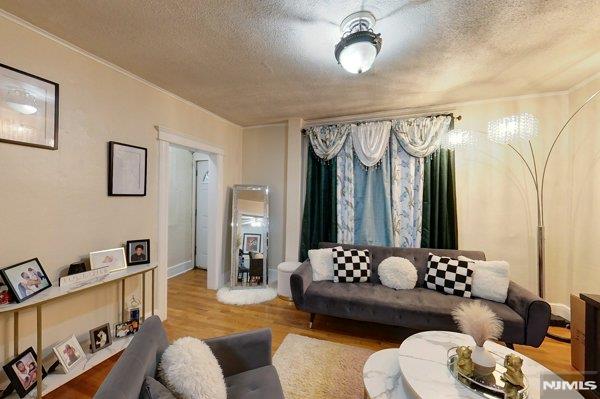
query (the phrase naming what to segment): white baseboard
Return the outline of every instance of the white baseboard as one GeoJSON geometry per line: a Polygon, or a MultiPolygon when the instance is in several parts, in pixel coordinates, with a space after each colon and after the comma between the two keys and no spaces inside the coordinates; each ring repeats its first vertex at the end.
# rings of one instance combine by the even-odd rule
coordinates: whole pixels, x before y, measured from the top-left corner
{"type": "Polygon", "coordinates": [[[550,303],[551,309],[552,314],[562,317],[569,321],[571,320],[571,314],[570,307],[564,304],[558,303],[550,303]]]}
{"type": "Polygon", "coordinates": [[[168,267],[167,271],[167,275],[168,279],[169,279],[176,276],[186,272],[194,268],[193,260],[189,260],[184,262],[168,267]]]}

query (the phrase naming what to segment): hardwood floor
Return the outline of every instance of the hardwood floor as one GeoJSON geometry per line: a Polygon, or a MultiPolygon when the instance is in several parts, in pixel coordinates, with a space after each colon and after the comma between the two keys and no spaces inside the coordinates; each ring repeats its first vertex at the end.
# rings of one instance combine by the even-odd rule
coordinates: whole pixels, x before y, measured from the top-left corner
{"type": "MultiPolygon", "coordinates": [[[[225,305],[218,302],[214,291],[206,289],[206,272],[197,269],[171,279],[168,285],[168,319],[164,324],[170,340],[186,336],[206,338],[266,327],[271,328],[273,335],[273,353],[277,349],[286,335],[292,333],[378,350],[386,348],[398,347],[404,338],[415,332],[400,328],[370,323],[353,321],[317,315],[312,331],[308,326],[308,315],[295,309],[294,304],[277,298],[267,303],[256,305],[240,307],[225,305]]],[[[535,360],[568,379],[572,379],[577,373],[570,365],[570,345],[547,338],[539,349],[516,345],[516,350],[535,360]]],[[[47,395],[46,398],[91,398],[119,356],[116,355],[62,387],[47,395]]],[[[568,330],[552,328],[556,334],[568,334],[568,330]]]]}

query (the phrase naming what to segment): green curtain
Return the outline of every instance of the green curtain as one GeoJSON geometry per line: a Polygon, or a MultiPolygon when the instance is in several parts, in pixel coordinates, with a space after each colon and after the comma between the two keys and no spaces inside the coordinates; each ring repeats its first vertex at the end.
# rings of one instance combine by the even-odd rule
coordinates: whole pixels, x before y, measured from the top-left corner
{"type": "Polygon", "coordinates": [[[318,247],[319,242],[325,241],[330,242],[337,242],[337,213],[336,208],[337,204],[336,181],[336,159],[325,162],[316,156],[311,145],[309,145],[308,152],[306,182],[306,192],[302,224],[299,260],[304,262],[308,257],[308,250],[313,249],[318,247]]]}
{"type": "Polygon", "coordinates": [[[425,158],[423,200],[422,230],[421,247],[425,248],[458,249],[455,179],[455,169],[454,152],[440,148],[436,152],[425,158]]]}

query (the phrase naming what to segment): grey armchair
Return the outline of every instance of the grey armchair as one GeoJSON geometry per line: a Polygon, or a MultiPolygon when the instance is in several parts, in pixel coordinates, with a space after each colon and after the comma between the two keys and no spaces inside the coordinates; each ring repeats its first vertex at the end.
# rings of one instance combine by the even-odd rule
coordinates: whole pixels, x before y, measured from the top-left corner
{"type": "MultiPolygon", "coordinates": [[[[271,361],[271,332],[268,328],[205,340],[217,359],[223,371],[227,388],[228,399],[284,399],[283,393],[277,372],[271,361]]],[[[138,399],[146,376],[155,377],[162,354],[168,345],[166,333],[158,316],[154,316],[146,320],[105,380],[94,397],[98,399],[138,399]]]]}

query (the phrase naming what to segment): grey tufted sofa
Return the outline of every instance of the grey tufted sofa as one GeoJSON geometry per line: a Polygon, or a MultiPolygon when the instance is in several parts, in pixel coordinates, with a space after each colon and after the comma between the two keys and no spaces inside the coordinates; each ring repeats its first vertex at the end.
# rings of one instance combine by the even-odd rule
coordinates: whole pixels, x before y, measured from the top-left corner
{"type": "MultiPolygon", "coordinates": [[[[271,332],[268,328],[205,340],[217,359],[223,371],[227,388],[227,398],[232,399],[284,399],[282,390],[277,372],[271,362],[271,332]]],[[[99,399],[138,399],[146,376],[155,376],[162,354],[169,344],[161,321],[158,316],[152,316],[146,320],[98,390],[94,398],[99,399]]]]}
{"type": "MultiPolygon", "coordinates": [[[[399,248],[353,245],[341,245],[346,248],[370,249],[372,268],[372,275],[370,283],[334,283],[330,281],[312,281],[312,270],[309,260],[305,261],[292,275],[290,281],[293,298],[296,308],[311,313],[311,327],[316,313],[349,319],[374,322],[420,330],[436,330],[457,331],[457,327],[451,316],[451,311],[458,305],[466,301],[480,300],[486,303],[504,322],[504,331],[501,339],[510,346],[514,344],[522,344],[537,347],[542,343],[548,328],[550,317],[550,307],[547,302],[515,283],[510,281],[506,303],[501,303],[480,299],[470,299],[444,294],[425,288],[423,282],[426,271],[429,252],[454,257],[461,255],[478,260],[485,260],[485,253],[477,251],[446,250],[418,248],[399,248]],[[416,267],[418,274],[417,286],[411,290],[395,290],[382,285],[377,274],[377,268],[380,262],[390,256],[396,256],[409,259],[416,267]]],[[[324,248],[340,245],[334,243],[321,243],[319,247],[324,248]]]]}

